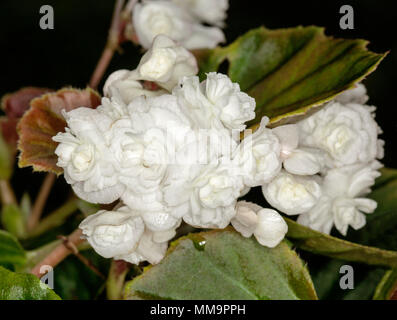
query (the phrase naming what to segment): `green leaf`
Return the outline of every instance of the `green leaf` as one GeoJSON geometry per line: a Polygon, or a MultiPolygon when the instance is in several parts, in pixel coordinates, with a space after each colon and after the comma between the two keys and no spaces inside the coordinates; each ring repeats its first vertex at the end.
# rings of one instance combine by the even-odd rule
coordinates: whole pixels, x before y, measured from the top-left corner
{"type": "Polygon", "coordinates": [[[1,131],[0,132],[0,179],[9,179],[11,176],[13,170],[12,165],[13,164],[12,157],[9,146],[7,144],[3,137],[3,135],[1,131]]]}
{"type": "Polygon", "coordinates": [[[284,241],[272,249],[261,246],[254,238],[246,239],[232,229],[228,228],[224,230],[198,233],[181,238],[171,245],[167,255],[159,264],[152,267],[126,285],[125,295],[127,299],[145,298],[164,299],[251,299],[256,300],[279,299],[313,299],[317,298],[311,279],[305,266],[294,251],[284,241]]]}
{"type": "Polygon", "coordinates": [[[377,287],[373,298],[375,300],[397,300],[397,269],[393,269],[386,272],[377,287]]]}
{"type": "Polygon", "coordinates": [[[17,204],[9,204],[2,207],[2,222],[4,229],[5,229],[17,237],[20,238],[24,236],[26,232],[24,215],[22,211],[17,204]]]}
{"type": "Polygon", "coordinates": [[[44,284],[40,282],[38,278],[31,274],[26,274],[12,272],[0,266],[0,300],[60,300],[59,296],[44,284]]]}
{"type": "Polygon", "coordinates": [[[11,234],[5,231],[0,230],[0,265],[12,265],[16,266],[25,264],[26,260],[26,255],[24,250],[15,237],[11,234]]]}
{"type": "Polygon", "coordinates": [[[17,129],[20,139],[17,147],[21,151],[18,163],[20,167],[32,166],[35,171],[46,171],[62,174],[62,169],[56,166],[57,158],[54,152],[58,144],[51,138],[58,133],[65,131],[66,123],[62,115],[62,110],[69,111],[82,106],[96,108],[100,103],[100,95],[95,91],[89,88],[81,90],[70,88],[66,88],[53,93],[46,94],[34,99],[30,103],[30,108],[23,116],[18,124],[17,129]]]}
{"type": "Polygon", "coordinates": [[[294,244],[299,248],[313,253],[347,261],[352,261],[359,262],[371,265],[385,266],[394,268],[397,268],[397,252],[394,251],[384,250],[373,247],[366,246],[340,239],[311,229],[295,222],[287,218],[284,218],[288,225],[288,229],[287,238],[292,239],[294,244]]]}
{"type": "Polygon", "coordinates": [[[323,28],[309,26],[274,30],[270,30],[263,27],[252,30],[240,37],[227,47],[210,50],[199,53],[200,69],[201,78],[206,72],[217,71],[225,61],[229,62],[228,73],[232,80],[240,84],[241,89],[256,99],[256,119],[252,121],[250,125],[258,124],[263,116],[269,116],[273,125],[292,122],[304,116],[314,107],[319,106],[360,81],[375,69],[385,55],[372,53],[366,49],[367,41],[361,40],[336,39],[325,36],[323,28]]]}

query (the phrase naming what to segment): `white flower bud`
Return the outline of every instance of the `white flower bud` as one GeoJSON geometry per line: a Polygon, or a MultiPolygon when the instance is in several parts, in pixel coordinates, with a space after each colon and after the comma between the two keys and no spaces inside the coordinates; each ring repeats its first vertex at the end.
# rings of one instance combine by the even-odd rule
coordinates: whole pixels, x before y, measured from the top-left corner
{"type": "Polygon", "coordinates": [[[310,210],[317,202],[321,195],[321,189],[319,185],[316,181],[315,177],[303,176],[295,176],[284,171],[282,171],[268,184],[263,186],[262,189],[264,195],[267,201],[274,207],[280,211],[289,215],[301,214],[310,210]]]}
{"type": "Polygon", "coordinates": [[[251,237],[253,233],[257,240],[261,245],[273,248],[281,242],[288,230],[288,226],[284,220],[275,210],[269,209],[265,209],[255,204],[243,201],[237,202],[235,217],[231,220],[232,226],[245,237],[251,237]]]}
{"type": "Polygon", "coordinates": [[[289,124],[274,128],[272,131],[279,139],[281,146],[280,156],[283,161],[284,169],[290,173],[298,175],[313,175],[319,173],[323,167],[323,164],[325,160],[324,152],[320,149],[300,147],[298,146],[299,142],[299,127],[294,124],[289,124]]]}
{"type": "Polygon", "coordinates": [[[196,60],[192,53],[191,53],[183,47],[179,45],[174,41],[166,36],[161,34],[154,39],[152,46],[145,54],[142,58],[138,66],[137,70],[141,79],[155,82],[162,87],[170,91],[175,87],[183,76],[191,76],[197,74],[198,68],[196,60]]]}
{"type": "Polygon", "coordinates": [[[147,1],[143,3],[138,3],[134,6],[132,21],[140,44],[146,49],[150,47],[154,38],[159,34],[163,34],[178,42],[183,46],[189,50],[194,49],[213,48],[219,43],[225,40],[224,35],[220,28],[212,27],[207,27],[202,25],[184,9],[171,2],[165,1],[147,1]]]}
{"type": "Polygon", "coordinates": [[[139,214],[131,210],[127,207],[123,207],[115,211],[108,211],[102,210],[97,213],[86,218],[79,226],[87,240],[97,253],[106,258],[110,258],[129,253],[135,250],[144,232],[144,224],[139,214]]]}

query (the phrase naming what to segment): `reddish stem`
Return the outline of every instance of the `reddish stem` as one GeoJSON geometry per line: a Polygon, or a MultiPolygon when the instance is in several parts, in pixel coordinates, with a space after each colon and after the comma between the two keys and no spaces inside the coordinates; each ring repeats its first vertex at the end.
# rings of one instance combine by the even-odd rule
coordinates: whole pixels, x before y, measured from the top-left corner
{"type": "Polygon", "coordinates": [[[90,87],[96,89],[104,74],[118,46],[119,42],[119,36],[121,29],[121,12],[124,4],[124,0],[117,0],[115,6],[113,14],[111,26],[109,31],[108,40],[105,48],[91,77],[89,84],[90,87]]]}
{"type": "Polygon", "coordinates": [[[46,257],[34,267],[30,272],[40,278],[44,275],[40,271],[43,265],[48,265],[54,268],[57,265],[69,255],[75,252],[73,250],[71,247],[71,243],[75,248],[80,244],[86,240],[81,238],[83,232],[79,229],[76,229],[71,235],[67,237],[67,241],[65,241],[59,245],[46,257]]]}

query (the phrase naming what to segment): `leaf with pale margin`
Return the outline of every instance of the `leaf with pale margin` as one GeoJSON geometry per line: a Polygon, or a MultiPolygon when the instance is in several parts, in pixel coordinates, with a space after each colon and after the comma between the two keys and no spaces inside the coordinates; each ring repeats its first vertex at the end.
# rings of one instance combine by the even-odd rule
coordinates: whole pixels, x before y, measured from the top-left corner
{"type": "Polygon", "coordinates": [[[152,267],[126,285],[125,299],[245,299],[249,300],[286,299],[317,299],[313,285],[305,265],[284,240],[275,248],[270,249],[262,246],[254,238],[246,239],[232,229],[228,228],[224,230],[198,233],[189,235],[181,238],[172,244],[166,256],[159,264],[152,267]]]}
{"type": "Polygon", "coordinates": [[[256,117],[249,125],[258,124],[263,116],[269,116],[272,126],[295,122],[314,111],[314,107],[320,106],[342,92],[352,87],[375,69],[385,55],[371,52],[366,49],[368,42],[363,40],[337,39],[325,36],[323,28],[312,26],[270,30],[263,27],[251,30],[226,47],[197,52],[200,68],[200,75],[203,80],[205,73],[217,71],[226,60],[229,64],[227,72],[231,79],[239,84],[242,90],[246,92],[257,100],[256,117]]]}

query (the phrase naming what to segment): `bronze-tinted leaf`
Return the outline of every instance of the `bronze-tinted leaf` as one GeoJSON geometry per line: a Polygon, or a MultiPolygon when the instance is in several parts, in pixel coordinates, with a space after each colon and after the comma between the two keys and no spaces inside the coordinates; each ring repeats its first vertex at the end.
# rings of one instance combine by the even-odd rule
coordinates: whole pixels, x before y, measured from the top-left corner
{"type": "Polygon", "coordinates": [[[15,152],[17,144],[18,139],[18,135],[16,129],[18,121],[29,108],[31,100],[44,94],[53,91],[47,88],[31,87],[24,87],[15,92],[4,95],[1,100],[1,108],[6,114],[6,116],[0,118],[0,127],[1,133],[4,139],[12,150],[10,151],[15,152]]]}
{"type": "Polygon", "coordinates": [[[31,101],[31,107],[29,111],[25,113],[17,127],[19,138],[18,149],[21,151],[19,159],[19,167],[33,166],[34,171],[49,171],[58,174],[62,173],[62,169],[56,166],[57,158],[54,152],[56,148],[57,144],[52,138],[56,133],[65,131],[66,123],[62,115],[62,110],[69,111],[82,106],[92,108],[96,108],[100,103],[100,97],[98,93],[89,88],[82,90],[70,88],[65,88],[54,93],[50,93],[42,96],[31,101]]]}

